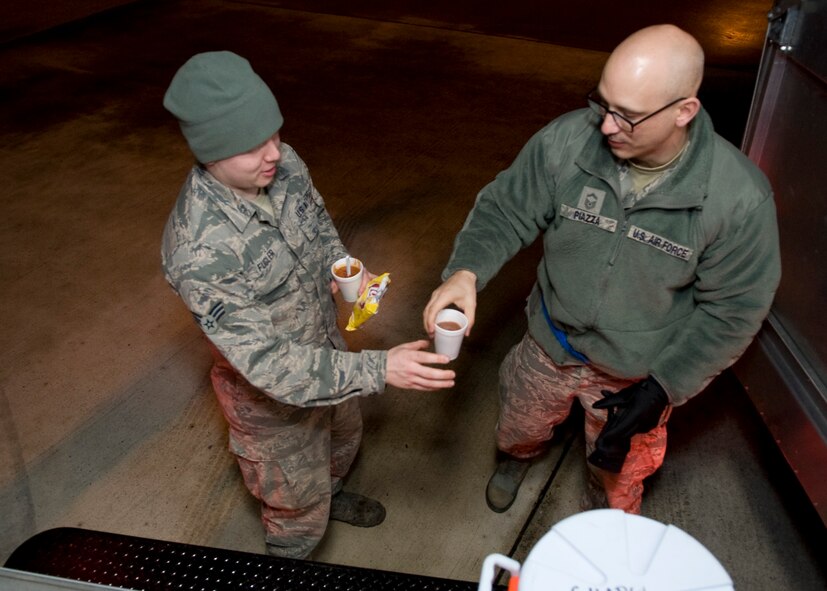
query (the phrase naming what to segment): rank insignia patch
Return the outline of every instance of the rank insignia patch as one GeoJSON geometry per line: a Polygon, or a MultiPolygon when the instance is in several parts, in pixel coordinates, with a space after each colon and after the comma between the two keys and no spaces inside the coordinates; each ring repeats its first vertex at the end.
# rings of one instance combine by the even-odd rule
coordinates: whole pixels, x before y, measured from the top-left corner
{"type": "Polygon", "coordinates": [[[202,316],[197,314],[193,314],[199,324],[206,334],[213,334],[217,331],[220,318],[225,314],[225,308],[223,302],[217,302],[212,306],[207,314],[202,316]]]}
{"type": "Polygon", "coordinates": [[[584,186],[581,192],[577,207],[578,209],[590,212],[595,214],[599,214],[602,208],[606,193],[605,191],[584,186]]]}

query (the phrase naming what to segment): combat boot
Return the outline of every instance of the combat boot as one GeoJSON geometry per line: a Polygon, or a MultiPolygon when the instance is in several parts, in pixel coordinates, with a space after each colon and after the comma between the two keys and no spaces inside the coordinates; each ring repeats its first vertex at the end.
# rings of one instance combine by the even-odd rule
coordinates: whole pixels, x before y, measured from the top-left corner
{"type": "Polygon", "coordinates": [[[521,460],[512,457],[508,457],[498,463],[496,470],[489,480],[486,490],[486,500],[489,507],[492,511],[500,513],[504,512],[513,504],[520,486],[530,466],[530,460],[521,460]]]}
{"type": "Polygon", "coordinates": [[[605,508],[609,508],[609,505],[606,493],[603,487],[590,470],[586,480],[585,489],[581,497],[580,506],[580,511],[586,511],[605,508]]]}
{"type": "Polygon", "coordinates": [[[385,509],[379,501],[354,493],[346,492],[342,490],[332,496],[329,519],[346,523],[359,527],[375,527],[384,521],[386,513],[385,509]]]}

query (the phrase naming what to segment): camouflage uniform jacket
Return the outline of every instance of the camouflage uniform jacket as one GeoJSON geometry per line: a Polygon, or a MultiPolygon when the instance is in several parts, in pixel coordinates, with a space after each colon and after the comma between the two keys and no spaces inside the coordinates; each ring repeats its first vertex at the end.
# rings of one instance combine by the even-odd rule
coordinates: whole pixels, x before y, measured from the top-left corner
{"type": "Polygon", "coordinates": [[[276,219],[250,201],[242,199],[198,165],[192,168],[165,227],[162,249],[162,264],[166,279],[188,307],[212,343],[243,377],[274,400],[296,406],[334,405],[352,396],[383,392],[387,353],[383,351],[349,352],[336,323],[336,307],[330,291],[330,265],[347,254],[318,191],[314,187],[306,165],[289,145],[281,144],[282,157],[274,181],[266,188],[276,219]]]}

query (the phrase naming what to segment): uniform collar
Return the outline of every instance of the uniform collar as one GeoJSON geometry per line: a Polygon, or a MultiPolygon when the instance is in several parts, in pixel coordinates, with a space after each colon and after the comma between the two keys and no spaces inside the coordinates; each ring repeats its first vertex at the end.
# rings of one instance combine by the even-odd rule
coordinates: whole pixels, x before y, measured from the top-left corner
{"type": "Polygon", "coordinates": [[[257,211],[254,205],[248,201],[239,197],[235,193],[220,182],[204,168],[197,166],[194,170],[197,184],[205,191],[208,198],[226,215],[239,231],[243,231],[257,211]]]}
{"type": "MultiPolygon", "coordinates": [[[[690,125],[689,134],[690,145],[681,162],[672,174],[640,203],[641,207],[657,207],[680,208],[701,207],[706,196],[712,167],[712,147],[714,131],[710,117],[702,107],[690,125]]],[[[604,180],[613,187],[617,185],[617,162],[606,145],[604,135],[595,126],[595,131],[587,141],[576,160],[576,164],[585,171],[604,180]]]]}

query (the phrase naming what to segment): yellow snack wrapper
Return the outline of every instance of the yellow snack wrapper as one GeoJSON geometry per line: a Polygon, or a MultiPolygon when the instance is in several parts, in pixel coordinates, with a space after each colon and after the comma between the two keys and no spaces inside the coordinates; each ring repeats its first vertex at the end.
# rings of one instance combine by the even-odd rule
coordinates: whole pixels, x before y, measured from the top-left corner
{"type": "Polygon", "coordinates": [[[383,297],[390,283],[389,273],[384,273],[369,281],[365,289],[359,296],[357,300],[354,304],[353,309],[346,328],[347,331],[355,331],[372,316],[377,313],[380,299],[383,297]]]}

